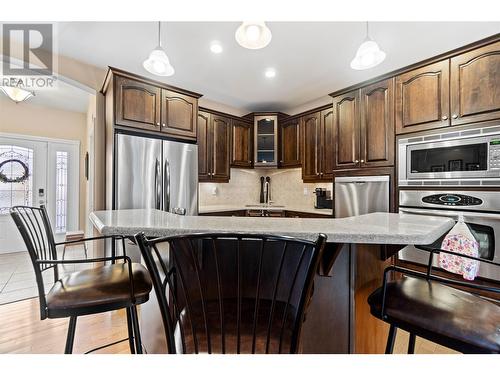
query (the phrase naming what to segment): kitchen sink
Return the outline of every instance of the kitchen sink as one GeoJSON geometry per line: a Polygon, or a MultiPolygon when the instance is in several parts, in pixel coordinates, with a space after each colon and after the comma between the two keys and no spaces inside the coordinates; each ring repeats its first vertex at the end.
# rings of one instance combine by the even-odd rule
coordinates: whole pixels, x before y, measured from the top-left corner
{"type": "Polygon", "coordinates": [[[256,204],[254,205],[245,205],[245,207],[252,208],[282,208],[286,206],[282,205],[274,205],[260,204],[256,204]]]}

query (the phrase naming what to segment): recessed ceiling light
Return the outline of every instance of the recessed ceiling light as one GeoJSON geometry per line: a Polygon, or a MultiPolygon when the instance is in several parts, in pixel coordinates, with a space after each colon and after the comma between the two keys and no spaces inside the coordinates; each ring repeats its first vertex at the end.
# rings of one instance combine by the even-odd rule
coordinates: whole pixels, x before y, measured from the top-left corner
{"type": "Polygon", "coordinates": [[[219,41],[213,41],[210,46],[210,49],[212,53],[217,54],[221,53],[223,50],[223,48],[219,41]]]}
{"type": "Polygon", "coordinates": [[[276,71],[272,68],[268,68],[267,70],[266,68],[265,74],[264,72],[266,78],[274,78],[276,75],[276,71]]]}

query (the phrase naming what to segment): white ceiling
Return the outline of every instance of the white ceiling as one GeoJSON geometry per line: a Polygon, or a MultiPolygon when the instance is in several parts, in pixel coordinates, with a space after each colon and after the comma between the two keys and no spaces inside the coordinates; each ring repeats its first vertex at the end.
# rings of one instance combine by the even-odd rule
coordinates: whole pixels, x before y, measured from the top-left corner
{"type": "MultiPolygon", "coordinates": [[[[500,32],[500,22],[370,22],[370,34],[387,54],[387,59],[380,65],[368,71],[354,71],[348,66],[365,34],[365,24],[360,22],[273,22],[267,23],[273,34],[272,42],[266,48],[259,50],[247,50],[237,44],[233,36],[239,22],[174,22],[163,24],[162,33],[165,47],[176,72],[175,76],[163,78],[151,76],[164,82],[203,94],[205,98],[249,111],[266,110],[288,111],[304,103],[318,99],[334,91],[464,45],[500,32]],[[221,41],[224,52],[216,56],[210,52],[209,45],[212,40],[221,41]],[[263,72],[268,67],[276,68],[277,76],[271,80],[265,78],[263,72]]],[[[58,44],[59,53],[102,68],[113,66],[143,75],[150,75],[142,67],[142,62],[157,44],[157,22],[68,22],[57,24],[58,44]]]]}

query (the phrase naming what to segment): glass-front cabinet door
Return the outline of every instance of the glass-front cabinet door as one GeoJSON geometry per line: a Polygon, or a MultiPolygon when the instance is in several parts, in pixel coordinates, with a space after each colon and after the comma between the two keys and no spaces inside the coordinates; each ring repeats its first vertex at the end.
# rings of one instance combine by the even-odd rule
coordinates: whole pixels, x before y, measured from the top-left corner
{"type": "Polygon", "coordinates": [[[255,121],[254,152],[254,166],[266,166],[273,167],[277,165],[277,144],[278,140],[277,133],[277,125],[278,120],[276,115],[272,115],[268,116],[264,115],[265,116],[255,116],[254,121],[255,121]]]}

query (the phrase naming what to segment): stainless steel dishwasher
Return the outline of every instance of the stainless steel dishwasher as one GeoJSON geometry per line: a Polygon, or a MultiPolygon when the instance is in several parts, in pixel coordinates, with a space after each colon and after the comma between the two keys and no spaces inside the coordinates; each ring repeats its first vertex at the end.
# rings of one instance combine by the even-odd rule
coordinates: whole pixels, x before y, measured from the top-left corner
{"type": "Polygon", "coordinates": [[[338,218],[360,215],[375,212],[389,212],[389,176],[354,176],[350,177],[335,177],[335,217],[338,218]]]}

